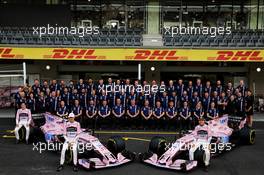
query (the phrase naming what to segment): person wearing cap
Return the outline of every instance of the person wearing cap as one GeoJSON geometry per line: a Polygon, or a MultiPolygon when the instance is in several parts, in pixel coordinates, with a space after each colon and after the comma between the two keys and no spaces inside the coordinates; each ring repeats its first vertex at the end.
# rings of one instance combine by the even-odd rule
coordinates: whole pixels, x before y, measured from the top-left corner
{"type": "Polygon", "coordinates": [[[64,126],[64,131],[63,136],[65,139],[61,153],[60,161],[60,165],[57,167],[57,171],[61,171],[63,168],[64,163],[65,159],[65,153],[67,149],[71,149],[71,150],[73,153],[73,160],[74,166],[73,170],[76,171],[78,171],[77,162],[77,150],[79,135],[81,131],[80,123],[75,121],[74,119],[75,117],[74,113],[70,113],[68,117],[68,121],[64,126]]]}
{"type": "Polygon", "coordinates": [[[194,131],[192,133],[196,139],[193,143],[193,144],[189,151],[189,157],[190,161],[193,161],[194,159],[194,154],[196,150],[202,147],[203,151],[204,149],[205,155],[204,161],[205,169],[203,170],[208,171],[208,168],[210,160],[210,142],[212,137],[211,132],[211,130],[208,125],[205,124],[205,119],[202,117],[200,117],[199,120],[199,125],[195,127],[194,131]]]}

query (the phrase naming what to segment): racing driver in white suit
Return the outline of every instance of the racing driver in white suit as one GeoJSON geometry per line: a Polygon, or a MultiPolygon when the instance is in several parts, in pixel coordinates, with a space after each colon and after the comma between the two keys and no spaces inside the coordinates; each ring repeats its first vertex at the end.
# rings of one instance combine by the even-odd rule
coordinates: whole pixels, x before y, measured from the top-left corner
{"type": "Polygon", "coordinates": [[[204,118],[200,118],[199,121],[199,125],[195,127],[193,133],[195,136],[196,140],[189,151],[189,157],[190,161],[193,161],[194,159],[194,152],[198,149],[202,148],[205,152],[204,162],[205,166],[205,169],[204,169],[207,173],[210,159],[210,142],[212,137],[211,136],[211,131],[207,124],[205,124],[205,120],[204,118]]]}
{"type": "Polygon", "coordinates": [[[26,108],[26,104],[24,103],[22,103],[21,106],[20,110],[19,108],[16,114],[16,125],[15,129],[16,143],[19,143],[19,129],[24,126],[26,130],[26,135],[25,140],[26,138],[26,142],[28,145],[28,141],[30,132],[30,125],[32,121],[32,117],[30,109],[28,109],[26,108]]]}
{"type": "Polygon", "coordinates": [[[81,131],[80,123],[74,120],[75,116],[73,113],[70,113],[68,117],[68,121],[69,119],[68,123],[67,121],[64,127],[64,136],[65,140],[61,153],[60,164],[57,169],[57,171],[61,171],[63,169],[63,165],[65,160],[65,153],[67,149],[71,149],[72,152],[73,150],[73,161],[74,165],[73,169],[74,171],[78,171],[77,162],[77,151],[79,135],[81,131]]]}

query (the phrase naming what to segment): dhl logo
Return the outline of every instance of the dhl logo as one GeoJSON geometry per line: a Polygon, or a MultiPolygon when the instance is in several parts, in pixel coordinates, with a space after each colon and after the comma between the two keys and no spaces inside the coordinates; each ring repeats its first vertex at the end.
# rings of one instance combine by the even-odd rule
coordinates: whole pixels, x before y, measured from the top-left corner
{"type": "Polygon", "coordinates": [[[0,57],[3,58],[14,58],[15,55],[13,54],[11,54],[12,49],[8,48],[0,48],[0,57]]]}
{"type": "Polygon", "coordinates": [[[264,58],[260,56],[261,52],[262,51],[219,51],[217,52],[218,56],[216,57],[208,57],[208,60],[225,61],[262,61],[263,59],[264,58]]]}
{"type": "Polygon", "coordinates": [[[21,55],[17,55],[12,53],[13,49],[11,48],[0,48],[0,58],[9,58],[7,59],[14,58],[22,58],[25,56],[21,55]]]}
{"type": "Polygon", "coordinates": [[[135,50],[135,52],[133,53],[137,54],[133,57],[131,58],[134,60],[168,60],[166,61],[173,60],[173,61],[180,60],[187,60],[187,57],[176,56],[176,50],[144,50],[135,50]]]}
{"type": "Polygon", "coordinates": [[[48,58],[63,59],[87,59],[92,60],[99,59],[103,59],[106,57],[104,56],[95,56],[94,54],[95,50],[93,49],[75,49],[71,50],[67,49],[53,49],[52,52],[54,54],[50,55],[44,55],[44,58],[48,58]]]}

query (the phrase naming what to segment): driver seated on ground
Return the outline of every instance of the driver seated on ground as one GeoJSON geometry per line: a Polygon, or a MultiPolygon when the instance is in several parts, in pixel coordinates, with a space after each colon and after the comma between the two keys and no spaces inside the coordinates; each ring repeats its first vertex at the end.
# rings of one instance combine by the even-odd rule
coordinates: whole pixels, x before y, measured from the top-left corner
{"type": "Polygon", "coordinates": [[[204,159],[205,171],[208,171],[208,168],[210,160],[210,142],[212,137],[211,136],[211,131],[209,127],[205,124],[205,120],[202,116],[199,120],[199,125],[194,128],[193,134],[195,135],[196,139],[193,144],[189,151],[189,157],[190,161],[193,161],[194,159],[194,154],[197,149],[201,149],[204,150],[205,155],[204,159]]]}
{"type": "Polygon", "coordinates": [[[79,136],[78,136],[81,131],[80,123],[74,120],[75,116],[73,113],[70,113],[68,117],[68,119],[69,121],[65,124],[64,129],[64,133],[63,135],[65,139],[61,153],[60,164],[57,169],[57,171],[61,171],[63,168],[64,163],[65,159],[65,153],[67,149],[71,149],[72,152],[73,150],[73,162],[74,166],[73,169],[74,171],[78,171],[77,162],[77,149],[79,136]]]}
{"type": "Polygon", "coordinates": [[[21,108],[17,110],[16,117],[16,125],[15,129],[16,143],[19,143],[20,136],[19,135],[19,130],[24,126],[26,130],[26,135],[25,140],[26,138],[26,144],[28,144],[28,142],[30,131],[30,124],[32,121],[32,117],[31,112],[30,110],[26,108],[26,104],[24,103],[25,102],[21,103],[21,108]]]}

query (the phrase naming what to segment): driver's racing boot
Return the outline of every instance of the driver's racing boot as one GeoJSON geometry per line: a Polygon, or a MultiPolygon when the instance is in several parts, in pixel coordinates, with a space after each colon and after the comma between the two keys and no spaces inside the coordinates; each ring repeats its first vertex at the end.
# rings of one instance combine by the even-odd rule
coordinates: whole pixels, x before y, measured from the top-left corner
{"type": "Polygon", "coordinates": [[[59,165],[57,168],[57,170],[58,172],[62,170],[63,169],[63,165],[59,165]]]}

